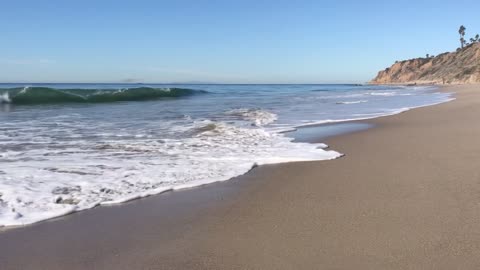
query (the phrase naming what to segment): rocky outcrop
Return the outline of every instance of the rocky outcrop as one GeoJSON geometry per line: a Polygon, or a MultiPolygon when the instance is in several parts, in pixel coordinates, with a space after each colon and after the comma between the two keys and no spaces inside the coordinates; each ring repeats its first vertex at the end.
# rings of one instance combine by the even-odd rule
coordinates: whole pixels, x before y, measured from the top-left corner
{"type": "Polygon", "coordinates": [[[377,77],[373,79],[370,83],[377,84],[443,84],[457,84],[480,83],[480,43],[476,42],[456,52],[444,53],[435,57],[414,59],[397,62],[390,67],[378,73],[377,77]]]}

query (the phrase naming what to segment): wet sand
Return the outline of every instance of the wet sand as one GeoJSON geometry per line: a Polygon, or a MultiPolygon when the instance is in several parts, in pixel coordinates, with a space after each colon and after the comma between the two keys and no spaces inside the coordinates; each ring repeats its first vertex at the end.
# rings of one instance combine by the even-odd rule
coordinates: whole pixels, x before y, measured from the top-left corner
{"type": "Polygon", "coordinates": [[[479,269],[480,263],[480,86],[456,86],[444,90],[457,92],[457,100],[436,106],[420,108],[397,115],[366,121],[377,127],[331,138],[326,141],[333,149],[345,153],[345,157],[332,161],[294,163],[264,166],[255,169],[250,173],[234,180],[194,189],[155,196],[118,206],[102,207],[57,219],[0,233],[0,269],[287,269],[479,269]]]}

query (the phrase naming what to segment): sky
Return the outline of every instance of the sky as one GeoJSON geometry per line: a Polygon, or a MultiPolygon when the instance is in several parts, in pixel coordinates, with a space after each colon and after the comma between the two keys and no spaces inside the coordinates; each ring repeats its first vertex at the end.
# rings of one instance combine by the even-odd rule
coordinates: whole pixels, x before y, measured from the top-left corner
{"type": "Polygon", "coordinates": [[[480,32],[480,1],[419,1],[362,1],[346,0],[330,1],[238,0],[210,1],[196,0],[154,1],[140,0],[132,1],[88,0],[80,1],[46,0],[14,1],[0,0],[0,82],[60,82],[93,83],[102,82],[185,83],[363,83],[374,77],[378,71],[389,66],[395,61],[455,50],[459,45],[458,27],[462,24],[466,26],[468,38],[480,32]]]}

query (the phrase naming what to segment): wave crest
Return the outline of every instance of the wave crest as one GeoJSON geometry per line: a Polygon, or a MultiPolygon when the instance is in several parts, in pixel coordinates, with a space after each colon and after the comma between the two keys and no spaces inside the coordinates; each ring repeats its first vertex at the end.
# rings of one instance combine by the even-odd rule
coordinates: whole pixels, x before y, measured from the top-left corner
{"type": "Polygon", "coordinates": [[[366,103],[369,101],[367,100],[359,100],[355,101],[342,101],[336,102],[336,104],[341,105],[348,105],[353,104],[366,103]]]}

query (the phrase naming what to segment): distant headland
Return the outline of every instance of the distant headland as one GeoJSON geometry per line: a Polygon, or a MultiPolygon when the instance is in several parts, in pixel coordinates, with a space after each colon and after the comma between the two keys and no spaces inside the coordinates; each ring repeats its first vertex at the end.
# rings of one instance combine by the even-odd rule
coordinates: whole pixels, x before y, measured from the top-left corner
{"type": "Polygon", "coordinates": [[[463,25],[459,28],[460,42],[460,47],[454,52],[447,52],[435,56],[427,54],[425,57],[395,62],[392,66],[380,72],[370,83],[375,84],[461,84],[480,83],[480,37],[478,34],[474,37],[469,39],[469,43],[465,38],[465,33],[466,29],[463,25]]]}

